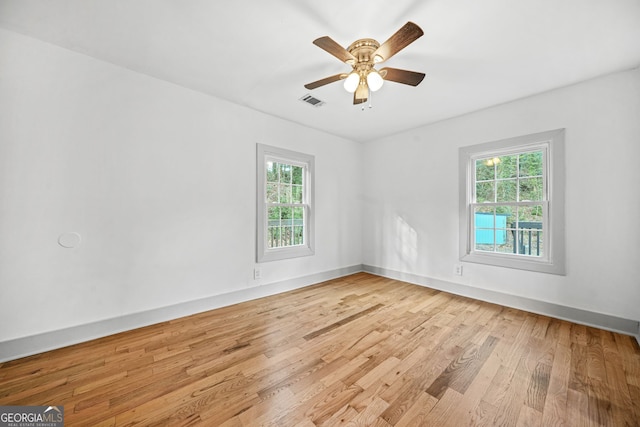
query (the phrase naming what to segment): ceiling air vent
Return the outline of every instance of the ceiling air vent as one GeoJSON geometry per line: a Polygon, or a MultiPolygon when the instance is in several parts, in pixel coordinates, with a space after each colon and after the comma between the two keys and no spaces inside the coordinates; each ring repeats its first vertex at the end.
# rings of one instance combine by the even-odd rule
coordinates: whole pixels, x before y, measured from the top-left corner
{"type": "Polygon", "coordinates": [[[300,98],[300,100],[309,104],[315,107],[319,107],[325,104],[325,102],[318,99],[314,97],[309,94],[307,94],[300,98]]]}

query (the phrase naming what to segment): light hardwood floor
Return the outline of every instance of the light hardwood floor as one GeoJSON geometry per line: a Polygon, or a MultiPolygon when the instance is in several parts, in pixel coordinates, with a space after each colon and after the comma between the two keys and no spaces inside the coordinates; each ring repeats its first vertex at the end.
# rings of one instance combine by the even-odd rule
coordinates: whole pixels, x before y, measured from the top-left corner
{"type": "Polygon", "coordinates": [[[364,273],[360,273],[287,293],[236,305],[5,363],[0,365],[0,405],[64,405],[66,426],[194,425],[221,426],[494,426],[640,426],[640,347],[631,337],[486,303],[364,273]]]}

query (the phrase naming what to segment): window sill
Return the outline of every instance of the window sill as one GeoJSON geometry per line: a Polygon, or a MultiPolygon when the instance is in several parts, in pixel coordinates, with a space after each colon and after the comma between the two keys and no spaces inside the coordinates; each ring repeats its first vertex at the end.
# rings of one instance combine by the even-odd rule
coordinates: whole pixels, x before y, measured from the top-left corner
{"type": "Polygon", "coordinates": [[[506,254],[494,254],[471,253],[461,256],[460,261],[467,262],[523,270],[552,274],[565,275],[564,263],[560,263],[538,258],[532,258],[506,254]]]}
{"type": "Polygon", "coordinates": [[[301,246],[299,247],[289,247],[270,249],[265,250],[264,252],[259,254],[257,261],[258,263],[281,260],[292,258],[295,258],[314,255],[314,250],[307,246],[301,246]]]}

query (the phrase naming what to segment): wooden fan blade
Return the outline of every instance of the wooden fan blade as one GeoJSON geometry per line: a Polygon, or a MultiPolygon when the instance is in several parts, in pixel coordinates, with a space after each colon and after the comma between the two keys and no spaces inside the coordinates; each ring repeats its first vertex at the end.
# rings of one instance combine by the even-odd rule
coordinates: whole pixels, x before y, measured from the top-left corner
{"type": "Polygon", "coordinates": [[[317,39],[313,41],[313,45],[314,44],[337,58],[343,62],[352,65],[356,63],[356,58],[348,51],[328,36],[324,36],[317,39]]]}
{"type": "Polygon", "coordinates": [[[354,99],[353,103],[354,105],[361,104],[366,102],[368,98],[368,88],[367,86],[363,84],[359,84],[354,94],[354,99]]]}
{"type": "Polygon", "coordinates": [[[421,83],[425,76],[424,73],[392,68],[386,67],[378,71],[385,81],[386,80],[409,85],[416,86],[421,83]]]}
{"type": "Polygon", "coordinates": [[[318,80],[304,85],[304,87],[311,90],[342,79],[346,78],[347,74],[343,73],[339,74],[338,74],[318,80]]]}
{"type": "Polygon", "coordinates": [[[382,62],[387,60],[424,34],[422,29],[414,23],[409,21],[378,48],[373,54],[374,61],[377,63],[382,62]]]}

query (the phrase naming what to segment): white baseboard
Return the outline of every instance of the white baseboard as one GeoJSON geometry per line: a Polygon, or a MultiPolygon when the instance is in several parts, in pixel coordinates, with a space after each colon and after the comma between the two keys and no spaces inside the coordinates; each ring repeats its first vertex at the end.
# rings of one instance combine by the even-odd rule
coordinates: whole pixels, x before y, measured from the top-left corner
{"type": "Polygon", "coordinates": [[[506,306],[624,334],[634,336],[640,346],[640,322],[588,311],[472,287],[388,269],[366,265],[354,265],[346,267],[233,292],[119,317],[30,336],[0,342],[0,362],[12,360],[142,327],[226,306],[297,289],[363,271],[377,275],[407,282],[463,296],[506,306]]]}
{"type": "Polygon", "coordinates": [[[351,266],[263,285],[228,293],[127,315],[30,336],[0,342],[0,362],[17,359],[23,357],[44,352],[146,326],[230,305],[260,298],[308,286],[363,271],[361,264],[351,266]]]}
{"type": "Polygon", "coordinates": [[[450,293],[480,300],[568,321],[628,335],[634,336],[640,345],[640,322],[604,314],[532,299],[454,283],[413,274],[363,264],[363,271],[382,276],[415,284],[450,293]]]}

